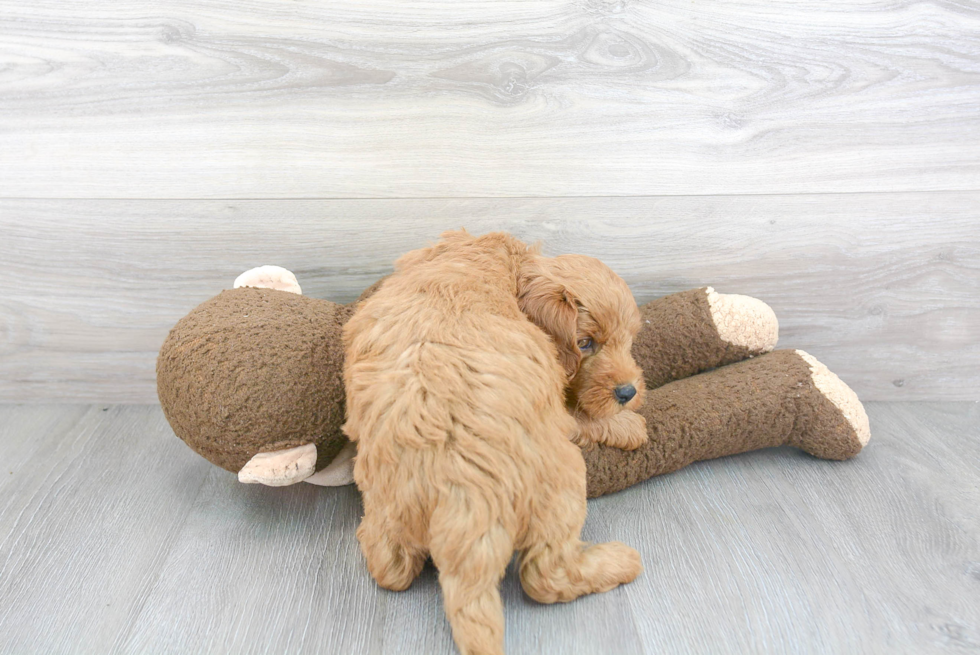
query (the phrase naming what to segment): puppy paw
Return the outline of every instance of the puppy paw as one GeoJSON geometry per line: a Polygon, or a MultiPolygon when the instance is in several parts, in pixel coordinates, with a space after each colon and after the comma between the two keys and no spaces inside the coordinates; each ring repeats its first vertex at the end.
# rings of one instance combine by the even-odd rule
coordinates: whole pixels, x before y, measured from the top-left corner
{"type": "Polygon", "coordinates": [[[595,592],[602,592],[607,591],[619,585],[632,582],[643,570],[640,554],[634,549],[620,542],[608,542],[591,546],[586,552],[586,557],[595,564],[593,583],[595,592]]]}
{"type": "Polygon", "coordinates": [[[611,417],[598,419],[579,416],[579,430],[577,436],[572,440],[581,447],[586,447],[594,443],[599,443],[625,450],[635,450],[648,441],[645,418],[634,411],[625,410],[611,417]]]}
{"type": "Polygon", "coordinates": [[[601,434],[602,442],[609,446],[629,451],[637,449],[648,441],[645,418],[636,412],[625,410],[608,419],[608,424],[601,434]]]}
{"type": "Polygon", "coordinates": [[[649,440],[645,418],[641,415],[632,411],[624,411],[617,416],[622,418],[622,425],[618,430],[622,438],[618,444],[609,444],[622,449],[631,451],[637,449],[649,440]]]}

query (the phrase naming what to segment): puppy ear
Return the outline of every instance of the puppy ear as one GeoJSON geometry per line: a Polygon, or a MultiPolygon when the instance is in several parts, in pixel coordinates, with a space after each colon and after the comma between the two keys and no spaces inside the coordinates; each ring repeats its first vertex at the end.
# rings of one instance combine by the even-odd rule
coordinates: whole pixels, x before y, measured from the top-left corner
{"type": "Polygon", "coordinates": [[[549,335],[557,347],[560,364],[570,380],[577,372],[581,359],[581,353],[577,346],[578,305],[576,300],[562,284],[551,276],[541,262],[529,262],[522,271],[518,286],[518,301],[522,312],[536,325],[549,335]]]}

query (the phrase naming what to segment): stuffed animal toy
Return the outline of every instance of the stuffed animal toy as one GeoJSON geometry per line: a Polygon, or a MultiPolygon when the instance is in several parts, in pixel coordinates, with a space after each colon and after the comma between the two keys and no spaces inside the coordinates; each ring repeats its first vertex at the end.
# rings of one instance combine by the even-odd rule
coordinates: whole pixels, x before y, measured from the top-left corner
{"type": "MultiPolygon", "coordinates": [[[[199,305],[173,327],[162,347],[157,363],[158,394],[165,414],[175,433],[208,461],[237,474],[242,482],[281,486],[303,481],[330,486],[350,483],[354,448],[341,433],[344,416],[342,328],[357,304],[342,305],[303,296],[295,275],[279,267],[260,267],[240,275],[234,287],[199,305]]],[[[774,350],[778,334],[777,318],[766,304],[748,296],[720,294],[709,287],[669,295],[641,306],[643,325],[633,345],[634,358],[644,371],[648,397],[639,412],[645,417],[650,440],[632,452],[599,445],[584,450],[590,498],[618,491],[652,476],[668,473],[695,462],[773,446],[791,445],[819,458],[841,460],[857,455],[871,436],[867,416],[855,393],[815,358],[800,350],[774,350]]],[[[374,292],[380,282],[363,293],[359,301],[374,292]]]]}

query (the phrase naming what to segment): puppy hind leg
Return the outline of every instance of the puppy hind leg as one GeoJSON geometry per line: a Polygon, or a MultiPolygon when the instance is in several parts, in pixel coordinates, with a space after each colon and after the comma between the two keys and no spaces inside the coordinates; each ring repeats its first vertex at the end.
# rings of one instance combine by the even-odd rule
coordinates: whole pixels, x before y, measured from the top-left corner
{"type": "Polygon", "coordinates": [[[635,579],[642,570],[639,552],[619,542],[608,542],[591,546],[574,539],[561,544],[551,544],[541,547],[528,549],[522,557],[520,570],[522,585],[526,593],[536,601],[543,603],[568,602],[586,594],[605,592],[635,579]]]}
{"type": "Polygon", "coordinates": [[[489,526],[473,526],[472,516],[478,512],[468,512],[471,508],[462,503],[456,512],[442,505],[433,515],[431,553],[434,563],[439,571],[439,580],[443,594],[445,611],[451,626],[454,640],[462,655],[504,655],[504,618],[499,586],[514,551],[513,538],[500,522],[489,526]]]}
{"type": "Polygon", "coordinates": [[[397,541],[387,527],[379,520],[376,512],[366,511],[356,533],[362,552],[366,558],[369,571],[380,587],[395,591],[402,591],[408,588],[421,571],[425,563],[426,555],[422,550],[415,549],[397,541]]]}
{"type": "Polygon", "coordinates": [[[576,479],[572,488],[555,492],[541,498],[532,517],[521,558],[520,573],[523,588],[530,597],[541,603],[569,602],[582,595],[607,591],[633,580],[643,569],[638,551],[618,542],[610,542],[593,545],[586,544],[579,539],[586,515],[585,483],[583,474],[581,482],[576,479]]]}

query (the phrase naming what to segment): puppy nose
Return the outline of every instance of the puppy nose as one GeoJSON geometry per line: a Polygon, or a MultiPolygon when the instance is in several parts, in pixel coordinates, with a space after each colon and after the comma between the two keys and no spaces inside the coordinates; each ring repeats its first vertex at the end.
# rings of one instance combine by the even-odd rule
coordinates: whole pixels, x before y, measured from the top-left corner
{"type": "Polygon", "coordinates": [[[627,404],[636,394],[636,389],[632,384],[620,385],[614,389],[614,394],[617,400],[621,404],[627,404]]]}

